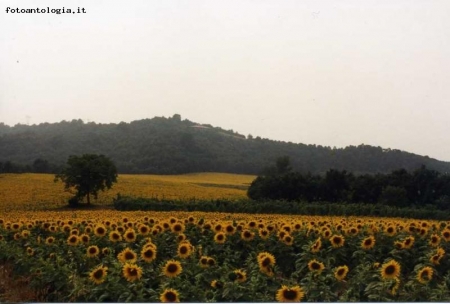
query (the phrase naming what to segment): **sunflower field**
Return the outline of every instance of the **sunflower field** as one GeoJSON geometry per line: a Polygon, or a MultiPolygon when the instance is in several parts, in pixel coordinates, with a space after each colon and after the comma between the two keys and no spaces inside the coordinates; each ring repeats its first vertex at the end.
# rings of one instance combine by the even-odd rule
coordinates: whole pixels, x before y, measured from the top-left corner
{"type": "Polygon", "coordinates": [[[13,264],[15,274],[29,276],[29,286],[44,293],[46,301],[75,302],[117,302],[235,302],[360,301],[391,301],[402,302],[423,301],[450,302],[450,262],[448,258],[450,247],[450,222],[402,219],[233,214],[188,212],[123,212],[105,211],[51,212],[12,212],[0,215],[0,262],[13,264]]]}

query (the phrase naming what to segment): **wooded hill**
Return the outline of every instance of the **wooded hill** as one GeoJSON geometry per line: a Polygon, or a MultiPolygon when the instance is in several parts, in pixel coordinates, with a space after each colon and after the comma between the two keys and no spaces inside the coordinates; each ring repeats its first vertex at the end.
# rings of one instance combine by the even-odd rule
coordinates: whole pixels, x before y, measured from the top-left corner
{"type": "Polygon", "coordinates": [[[398,150],[364,145],[334,148],[317,145],[307,145],[299,143],[284,142],[242,135],[230,130],[226,130],[208,125],[201,125],[182,118],[177,114],[170,118],[158,117],[125,123],[111,124],[85,123],[81,120],[63,121],[59,123],[45,123],[30,126],[20,124],[10,127],[0,122],[0,172],[28,171],[35,172],[55,172],[64,165],[70,155],[79,155],[87,153],[104,154],[114,161],[120,173],[140,173],[173,174],[196,172],[221,172],[257,174],[281,156],[289,156],[293,170],[306,173],[321,174],[330,169],[345,170],[355,173],[386,173],[402,168],[411,171],[423,166],[441,172],[450,172],[450,163],[398,150]]]}

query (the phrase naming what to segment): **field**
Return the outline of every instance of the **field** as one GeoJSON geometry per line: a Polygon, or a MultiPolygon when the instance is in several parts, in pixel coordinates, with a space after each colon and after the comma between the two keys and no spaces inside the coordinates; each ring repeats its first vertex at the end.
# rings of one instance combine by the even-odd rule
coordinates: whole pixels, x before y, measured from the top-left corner
{"type": "MultiPolygon", "coordinates": [[[[233,199],[246,197],[246,190],[255,177],[251,175],[245,175],[214,173],[200,173],[194,174],[163,176],[165,175],[119,175],[118,182],[111,190],[99,194],[98,200],[92,204],[101,205],[108,205],[118,193],[131,196],[181,200],[186,199],[213,199],[222,198],[233,199]]],[[[67,201],[73,194],[64,191],[63,182],[54,182],[54,175],[46,174],[0,174],[0,211],[5,212],[9,211],[46,210],[67,206],[67,201]]]]}
{"type": "MultiPolygon", "coordinates": [[[[54,184],[51,175],[1,175],[0,258],[2,264],[22,280],[30,291],[20,290],[22,298],[14,298],[0,283],[0,300],[80,302],[88,301],[153,302],[190,301],[211,302],[331,301],[394,301],[398,302],[427,301],[450,302],[450,263],[448,257],[450,246],[450,222],[405,219],[263,215],[186,212],[120,212],[108,209],[82,211],[60,210],[66,196],[61,196],[62,184],[54,184]]],[[[99,198],[101,204],[106,204],[116,193],[154,196],[178,199],[195,197],[210,198],[245,196],[244,188],[254,177],[219,174],[196,174],[183,176],[120,176],[117,188],[99,198]]]]}

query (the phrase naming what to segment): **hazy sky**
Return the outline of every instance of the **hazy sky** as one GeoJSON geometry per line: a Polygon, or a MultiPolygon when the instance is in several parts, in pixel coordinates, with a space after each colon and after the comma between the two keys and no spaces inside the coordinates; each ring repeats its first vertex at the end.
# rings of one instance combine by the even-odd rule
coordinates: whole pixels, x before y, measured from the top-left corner
{"type": "Polygon", "coordinates": [[[403,150],[450,162],[450,1],[417,0],[291,1],[274,0],[268,1],[225,0],[187,1],[72,1],[56,0],[10,1],[0,0],[0,121],[9,125],[79,119],[104,123],[136,120],[158,116],[169,117],[176,113],[187,119],[270,139],[340,147],[363,144],[403,150]],[[6,13],[6,7],[23,9],[32,8],[85,8],[85,14],[46,14],[6,13]]]}

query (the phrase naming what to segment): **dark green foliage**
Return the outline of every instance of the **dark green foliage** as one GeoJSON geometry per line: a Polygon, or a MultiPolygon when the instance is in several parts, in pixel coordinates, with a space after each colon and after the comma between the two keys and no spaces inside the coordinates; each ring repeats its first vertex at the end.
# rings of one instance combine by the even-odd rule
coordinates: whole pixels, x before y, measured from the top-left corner
{"type": "Polygon", "coordinates": [[[440,173],[423,166],[411,173],[403,169],[395,170],[389,174],[359,175],[333,169],[328,170],[324,175],[301,174],[300,172],[289,172],[277,171],[274,166],[265,170],[265,174],[257,177],[250,186],[247,193],[249,198],[256,200],[301,200],[309,202],[324,201],[333,203],[340,202],[345,202],[371,204],[380,204],[398,207],[418,206],[423,207],[430,205],[443,210],[448,210],[450,206],[450,175],[440,173]]]}
{"type": "Polygon", "coordinates": [[[80,156],[70,156],[67,162],[67,166],[63,169],[61,173],[55,176],[55,181],[62,180],[65,184],[65,189],[68,190],[73,187],[76,191],[75,197],[68,201],[71,206],[76,206],[81,199],[85,197],[87,198],[87,204],[90,205],[90,195],[93,195],[96,200],[99,191],[103,191],[112,187],[112,184],[117,182],[117,170],[114,164],[110,159],[103,155],[87,154],[80,156]]]}
{"type": "Polygon", "coordinates": [[[243,199],[238,201],[220,200],[192,200],[184,201],[164,200],[144,198],[136,198],[124,196],[118,196],[114,201],[114,206],[116,210],[125,211],[189,211],[239,213],[262,214],[288,214],[332,216],[370,216],[397,217],[421,219],[425,219],[448,220],[450,216],[450,210],[440,211],[433,207],[423,208],[400,208],[384,205],[335,203],[295,201],[271,200],[264,200],[256,201],[247,199],[243,199]]]}
{"type": "Polygon", "coordinates": [[[309,145],[263,139],[257,136],[246,137],[231,130],[226,130],[208,125],[201,125],[187,120],[176,114],[169,118],[158,117],[136,121],[130,123],[108,124],[85,123],[80,120],[65,121],[53,124],[45,123],[31,126],[21,125],[10,127],[0,123],[0,172],[40,172],[48,169],[33,165],[36,159],[48,160],[51,172],[56,173],[71,154],[79,155],[87,153],[108,155],[115,163],[120,173],[176,174],[194,172],[222,172],[256,174],[261,173],[261,169],[269,163],[274,163],[278,156],[284,155],[291,160],[287,164],[282,158],[272,169],[279,173],[288,173],[292,171],[316,174],[323,174],[331,168],[340,171],[344,170],[358,174],[388,173],[394,170],[404,168],[411,172],[424,164],[428,168],[441,172],[450,172],[450,163],[397,150],[385,149],[366,145],[352,146],[340,149],[315,145],[309,145]]]}

